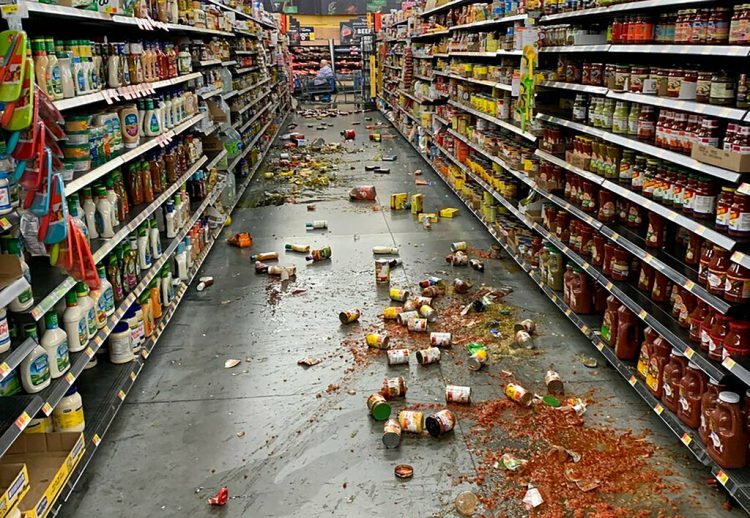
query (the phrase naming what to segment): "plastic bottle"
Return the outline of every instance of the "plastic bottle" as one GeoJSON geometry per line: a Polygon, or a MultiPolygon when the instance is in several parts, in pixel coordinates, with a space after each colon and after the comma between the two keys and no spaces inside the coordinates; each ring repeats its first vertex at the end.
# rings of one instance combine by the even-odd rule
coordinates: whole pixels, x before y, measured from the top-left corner
{"type": "Polygon", "coordinates": [[[153,260],[160,258],[162,253],[161,247],[161,243],[160,234],[155,216],[149,220],[149,237],[150,253],[153,260]]]}
{"type": "MultiPolygon", "coordinates": [[[[193,247],[192,240],[190,236],[186,236],[184,239],[185,244],[186,260],[186,266],[188,273],[192,269],[193,261],[193,247]]],[[[184,280],[188,279],[180,277],[184,280]]]]}
{"type": "Polygon", "coordinates": [[[149,232],[146,224],[139,225],[137,232],[137,237],[138,263],[141,270],[148,270],[151,266],[151,258],[149,240],[149,232]]]}
{"type": "Polygon", "coordinates": [[[183,240],[177,245],[177,250],[175,254],[175,260],[177,267],[177,275],[179,279],[186,281],[188,277],[187,259],[185,249],[185,244],[183,240]]]}
{"type": "Polygon", "coordinates": [[[88,234],[91,239],[95,239],[99,237],[99,233],[97,229],[96,220],[96,205],[93,201],[91,187],[84,187],[82,190],[83,201],[82,206],[84,213],[85,221],[88,228],[88,234]]]}
{"type": "Polygon", "coordinates": [[[63,98],[73,98],[76,94],[76,90],[72,66],[72,61],[69,53],[63,52],[58,54],[58,62],[60,66],[61,78],[61,83],[63,98]]]}
{"type": "Polygon", "coordinates": [[[117,49],[117,44],[110,44],[108,49],[107,66],[108,75],[107,79],[107,83],[110,88],[117,88],[121,86],[120,65],[119,61],[120,59],[117,49]]]}
{"type": "Polygon", "coordinates": [[[129,293],[134,290],[138,283],[138,274],[139,270],[138,265],[138,251],[137,236],[130,235],[128,242],[124,244],[123,263],[123,282],[125,291],[129,293]]]}
{"type": "Polygon", "coordinates": [[[10,181],[8,180],[8,176],[4,171],[0,171],[0,215],[9,213],[13,211],[13,208],[11,203],[10,186],[10,181]]]}
{"type": "Polygon", "coordinates": [[[168,265],[165,265],[162,270],[160,280],[160,285],[161,301],[163,306],[168,306],[171,302],[174,295],[172,285],[172,278],[171,271],[168,265]]]}
{"type": "Polygon", "coordinates": [[[101,293],[99,300],[98,307],[103,308],[106,317],[110,316],[115,312],[114,299],[114,292],[113,287],[107,278],[104,264],[100,264],[97,268],[100,281],[100,286],[99,290],[101,293]]]}
{"type": "Polygon", "coordinates": [[[161,318],[162,314],[162,307],[160,299],[160,291],[159,287],[160,281],[158,278],[154,278],[149,284],[149,288],[148,290],[151,301],[151,306],[154,320],[161,318]]]}
{"type": "Polygon", "coordinates": [[[88,84],[79,52],[76,40],[72,40],[67,43],[67,48],[72,55],[72,67],[71,65],[72,76],[75,88],[76,95],[83,95],[89,92],[88,84]]]}
{"type": "Polygon", "coordinates": [[[74,383],[69,388],[54,410],[52,416],[55,429],[56,432],[83,432],[85,428],[85,422],[81,395],[77,392],[77,388],[74,383]]]}
{"type": "Polygon", "coordinates": [[[63,315],[63,320],[68,339],[69,352],[78,352],[83,350],[87,346],[88,340],[88,331],[86,317],[84,311],[78,304],[78,299],[76,291],[72,290],[66,294],[66,300],[67,308],[63,315]]]}
{"type": "Polygon", "coordinates": [[[49,386],[51,377],[48,352],[40,345],[36,345],[26,357],[22,361],[20,365],[20,376],[23,389],[29,394],[37,393],[49,386]]]}
{"type": "Polygon", "coordinates": [[[130,336],[131,352],[135,354],[139,353],[141,347],[138,322],[135,306],[131,306],[126,312],[121,322],[125,322],[128,326],[130,336]]]}
{"type": "Polygon", "coordinates": [[[86,322],[87,336],[87,340],[91,340],[96,335],[98,327],[97,326],[95,304],[89,294],[88,286],[82,282],[76,284],[76,291],[78,298],[78,305],[83,310],[86,322]]]}
{"type": "Polygon", "coordinates": [[[116,210],[110,201],[109,201],[105,187],[101,186],[96,189],[97,198],[96,207],[96,222],[100,238],[109,239],[114,236],[114,231],[112,223],[113,218],[112,213],[116,210]]]}
{"type": "Polygon", "coordinates": [[[166,95],[164,101],[164,112],[165,126],[167,129],[171,129],[174,127],[173,108],[173,103],[170,95],[166,95]]]}
{"type": "Polygon", "coordinates": [[[112,208],[111,213],[111,225],[114,227],[119,226],[120,224],[117,213],[118,201],[118,196],[114,188],[114,181],[112,177],[108,177],[105,182],[106,188],[106,195],[107,199],[110,203],[112,208]]]}
{"type": "Polygon", "coordinates": [[[71,219],[74,224],[81,232],[86,238],[90,244],[89,231],[87,226],[84,221],[79,215],[78,205],[77,201],[74,197],[68,198],[68,207],[69,215],[71,219]]]}
{"type": "Polygon", "coordinates": [[[135,318],[137,330],[136,331],[136,337],[138,341],[138,346],[139,350],[145,341],[144,324],[144,319],[143,310],[139,302],[135,301],[132,306],[135,311],[135,318]]]}
{"type": "Polygon", "coordinates": [[[160,135],[162,131],[160,114],[158,109],[154,109],[154,103],[152,99],[147,99],[145,104],[144,127],[144,133],[146,136],[153,137],[160,135]]]}
{"type": "Polygon", "coordinates": [[[34,302],[33,293],[31,287],[31,272],[29,267],[24,258],[21,248],[20,238],[12,238],[7,241],[7,249],[9,254],[14,254],[19,258],[21,270],[23,275],[29,284],[29,288],[25,290],[9,303],[8,309],[13,312],[24,312],[33,306],[34,302]]]}
{"type": "Polygon", "coordinates": [[[110,361],[115,364],[122,364],[130,362],[134,359],[131,333],[128,322],[123,319],[116,326],[108,338],[108,348],[110,361]]]}
{"type": "MultiPolygon", "coordinates": [[[[24,434],[29,434],[50,433],[55,432],[52,417],[50,416],[46,416],[43,411],[40,410],[37,414],[35,418],[32,419],[23,431],[24,434]]],[[[6,515],[5,518],[14,518],[12,512],[10,515],[6,515]]],[[[22,518],[19,513],[16,518],[22,518]]]]}
{"type": "Polygon", "coordinates": [[[119,110],[119,114],[122,138],[124,147],[128,149],[132,149],[138,146],[141,132],[141,117],[146,113],[141,110],[143,103],[139,100],[138,104],[128,104],[119,110]]]}
{"type": "Polygon", "coordinates": [[[150,338],[153,334],[154,328],[154,318],[151,303],[150,290],[145,290],[139,298],[139,303],[140,303],[143,316],[144,330],[144,339],[150,338]]]}
{"type": "Polygon", "coordinates": [[[45,322],[46,330],[41,340],[41,345],[47,353],[49,361],[49,367],[51,378],[55,379],[61,377],[70,367],[70,362],[67,335],[63,330],[59,328],[57,315],[53,310],[45,315],[45,322]]]}
{"type": "Polygon", "coordinates": [[[177,233],[176,217],[176,213],[174,204],[171,200],[166,203],[165,225],[166,231],[166,235],[167,239],[172,239],[176,237],[177,233]]]}
{"type": "Polygon", "coordinates": [[[53,100],[58,100],[63,98],[63,91],[61,73],[62,75],[61,66],[58,57],[55,52],[54,41],[51,37],[44,40],[48,61],[48,73],[49,77],[48,86],[48,93],[53,100]]]}
{"type": "Polygon", "coordinates": [[[48,86],[50,84],[50,80],[48,68],[48,59],[45,46],[43,40],[37,39],[33,39],[31,42],[31,48],[33,53],[34,71],[38,88],[49,95],[48,86]]]}
{"type": "Polygon", "coordinates": [[[4,379],[0,380],[0,397],[12,396],[22,392],[22,387],[18,372],[18,369],[13,369],[6,375],[4,379]]]}

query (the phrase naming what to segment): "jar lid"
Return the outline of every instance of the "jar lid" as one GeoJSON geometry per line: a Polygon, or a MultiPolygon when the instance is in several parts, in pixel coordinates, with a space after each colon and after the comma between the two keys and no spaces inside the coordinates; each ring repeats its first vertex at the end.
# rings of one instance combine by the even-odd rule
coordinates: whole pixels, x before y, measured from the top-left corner
{"type": "Polygon", "coordinates": [[[736,404],[740,402],[740,397],[737,393],[726,391],[719,393],[719,399],[724,402],[732,404],[736,404]]]}
{"type": "MultiPolygon", "coordinates": [[[[713,378],[711,377],[709,377],[708,383],[712,385],[717,386],[719,385],[719,382],[713,378]]],[[[750,388],[748,389],[748,392],[750,392],[750,388]]]]}
{"type": "Polygon", "coordinates": [[[699,370],[699,369],[698,365],[693,362],[688,362],[688,367],[692,369],[699,370]]]}
{"type": "Polygon", "coordinates": [[[675,348],[673,348],[672,347],[671,354],[678,357],[683,357],[684,355],[682,352],[675,348]]]}

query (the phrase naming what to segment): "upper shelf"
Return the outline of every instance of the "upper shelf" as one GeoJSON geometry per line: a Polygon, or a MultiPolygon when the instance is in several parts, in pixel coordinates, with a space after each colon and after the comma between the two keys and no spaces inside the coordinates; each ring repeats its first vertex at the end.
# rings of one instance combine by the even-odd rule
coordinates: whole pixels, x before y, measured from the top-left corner
{"type": "Polygon", "coordinates": [[[554,46],[540,48],[540,53],[586,53],[590,52],[605,53],[617,53],[632,54],[636,53],[653,54],[697,56],[747,57],[750,53],[750,47],[743,46],[717,45],[694,45],[672,44],[634,44],[630,45],[616,44],[584,45],[554,46]]]}
{"type": "Polygon", "coordinates": [[[478,3],[487,3],[485,2],[477,2],[477,0],[454,0],[430,9],[428,9],[419,14],[420,17],[425,17],[443,12],[449,10],[453,8],[458,7],[469,4],[478,3]]]}
{"type": "Polygon", "coordinates": [[[474,22],[453,26],[448,29],[451,31],[464,30],[468,29],[472,30],[481,31],[486,27],[490,27],[507,23],[524,20],[528,18],[528,14],[520,14],[518,15],[508,16],[499,18],[474,22]]]}
{"type": "Polygon", "coordinates": [[[586,17],[609,15],[617,16],[624,12],[640,10],[670,8],[674,10],[680,6],[712,3],[715,0],[644,0],[640,1],[630,2],[604,7],[598,7],[585,9],[574,11],[542,16],[539,20],[541,22],[557,22],[562,21],[567,22],[586,17]]]}
{"type": "Polygon", "coordinates": [[[227,6],[216,0],[209,0],[209,2],[221,8],[239,15],[244,18],[252,21],[262,27],[268,29],[273,30],[277,29],[276,24],[269,21],[262,20],[244,12],[227,6]]]}

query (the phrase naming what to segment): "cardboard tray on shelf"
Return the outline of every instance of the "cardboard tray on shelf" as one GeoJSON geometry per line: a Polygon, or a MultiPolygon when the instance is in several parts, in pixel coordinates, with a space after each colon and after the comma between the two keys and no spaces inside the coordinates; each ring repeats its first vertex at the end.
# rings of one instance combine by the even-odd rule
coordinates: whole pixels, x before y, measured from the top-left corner
{"type": "Polygon", "coordinates": [[[28,471],[25,464],[21,463],[15,464],[4,464],[0,465],[0,501],[0,518],[7,516],[11,510],[15,509],[20,502],[29,490],[29,480],[28,471]]]}
{"type": "Polygon", "coordinates": [[[690,157],[701,162],[732,171],[740,173],[746,173],[750,172],[750,154],[743,154],[727,151],[699,143],[694,143],[690,157]]]}
{"type": "Polygon", "coordinates": [[[0,460],[0,468],[22,463],[27,466],[30,488],[18,506],[24,518],[44,518],[48,515],[66,482],[85,452],[83,433],[49,433],[47,434],[22,434],[0,460]]]}

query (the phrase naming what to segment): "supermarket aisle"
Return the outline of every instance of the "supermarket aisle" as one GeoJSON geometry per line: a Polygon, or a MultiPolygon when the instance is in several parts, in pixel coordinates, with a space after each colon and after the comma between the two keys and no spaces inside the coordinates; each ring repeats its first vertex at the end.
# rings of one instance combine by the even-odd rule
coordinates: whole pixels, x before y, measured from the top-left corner
{"type": "MultiPolygon", "coordinates": [[[[614,370],[608,368],[595,350],[511,260],[488,260],[485,274],[463,268],[459,274],[478,284],[513,286],[514,291],[504,302],[516,307],[516,315],[535,319],[542,333],[536,343],[542,354],[507,358],[483,372],[471,374],[462,363],[465,355],[459,346],[446,352],[440,364],[421,368],[413,359],[409,368],[387,367],[384,356],[368,355],[355,367],[349,344],[358,343],[389,303],[386,291],[374,288],[372,245],[399,245],[404,265],[391,276],[393,285],[412,286],[427,275],[450,277],[444,258],[452,241],[467,240],[473,248],[488,249],[494,240],[405,141],[399,138],[376,144],[367,142],[362,114],[327,119],[335,127],[319,132],[305,126],[320,121],[295,118],[299,131],[338,143],[342,129],[356,128],[358,153],[336,155],[338,180],[334,186],[314,194],[316,211],[308,212],[304,203],[250,208],[279,185],[257,176],[224,235],[249,230],[255,242],[251,250],[241,250],[217,243],[201,274],[215,276],[216,284],[200,294],[192,288],[149,361],[62,515],[67,517],[112,516],[454,516],[453,499],[463,489],[475,487],[460,480],[487,466],[481,449],[470,451],[478,432],[463,418],[454,432],[439,440],[404,435],[400,449],[386,451],[381,442],[382,425],[368,418],[364,398],[380,388],[384,376],[405,376],[408,384],[407,404],[441,404],[444,384],[472,385],[474,407],[487,400],[504,400],[498,378],[501,369],[512,373],[527,386],[539,389],[544,372],[551,364],[563,376],[567,392],[592,400],[584,419],[587,427],[600,426],[620,430],[651,431],[648,440],[658,446],[648,464],[673,473],[662,481],[682,488],[671,496],[677,511],[691,517],[715,516],[724,498],[705,484],[706,473],[614,370]],[[287,241],[332,246],[333,260],[306,266],[303,255],[282,254],[281,264],[296,264],[297,279],[284,285],[255,273],[250,254],[282,249],[287,241]],[[460,207],[460,217],[439,222],[426,232],[408,212],[390,212],[387,207],[390,192],[424,192],[426,208],[460,207]],[[370,203],[353,204],[347,200],[350,187],[364,182],[377,185],[381,210],[374,210],[370,203]],[[374,175],[361,167],[379,153],[398,154],[389,175],[374,175]],[[219,513],[208,508],[206,499],[226,484],[231,500],[219,513]],[[337,312],[353,308],[363,309],[361,323],[342,328],[337,312]],[[395,464],[408,463],[414,467],[414,478],[403,483],[392,476],[395,464]],[[327,218],[330,231],[316,234],[305,231],[305,222],[327,218]],[[411,171],[421,167],[430,186],[415,187],[411,171]],[[580,353],[597,357],[600,368],[586,369],[579,360],[580,353]],[[308,369],[296,365],[305,356],[321,357],[322,363],[308,369]],[[243,360],[237,367],[225,369],[226,359],[243,360]]],[[[642,507],[670,510],[656,491],[633,494],[642,507]]],[[[510,516],[527,516],[514,496],[494,509],[510,516]]],[[[624,504],[627,499],[603,494],[602,501],[624,504]]],[[[492,447],[518,446],[512,437],[492,447]]],[[[505,477],[502,468],[493,468],[496,477],[505,477]]]]}

